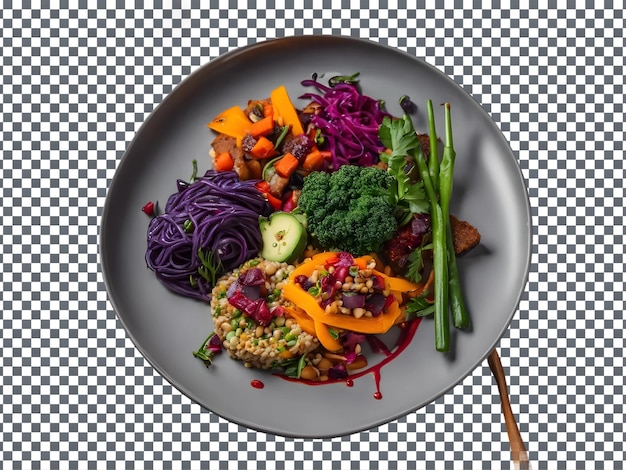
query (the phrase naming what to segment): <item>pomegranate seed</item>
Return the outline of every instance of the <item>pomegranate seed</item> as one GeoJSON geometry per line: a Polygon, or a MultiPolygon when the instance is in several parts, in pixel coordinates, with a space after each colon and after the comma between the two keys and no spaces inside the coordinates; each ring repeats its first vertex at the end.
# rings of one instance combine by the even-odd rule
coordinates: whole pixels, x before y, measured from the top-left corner
{"type": "Polygon", "coordinates": [[[153,202],[149,202],[142,207],[142,211],[149,216],[154,216],[155,214],[155,205],[153,202]]]}

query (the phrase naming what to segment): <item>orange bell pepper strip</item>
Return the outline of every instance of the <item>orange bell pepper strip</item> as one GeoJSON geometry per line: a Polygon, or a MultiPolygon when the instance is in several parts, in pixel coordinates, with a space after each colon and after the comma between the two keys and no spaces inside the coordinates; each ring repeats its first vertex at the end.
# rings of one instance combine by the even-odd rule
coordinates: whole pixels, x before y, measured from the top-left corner
{"type": "Polygon", "coordinates": [[[420,283],[415,283],[403,278],[395,277],[391,277],[377,271],[376,270],[376,275],[382,277],[385,283],[387,289],[393,291],[404,292],[423,291],[424,285],[420,283]]]}
{"type": "Polygon", "coordinates": [[[337,258],[337,252],[322,252],[313,256],[310,261],[301,264],[291,273],[290,279],[294,279],[300,275],[305,275],[309,278],[315,270],[320,266],[324,265],[328,260],[332,259],[337,258]]]}
{"type": "MultiPolygon", "coordinates": [[[[323,265],[332,264],[339,260],[339,252],[322,252],[312,257],[310,261],[304,263],[297,267],[291,276],[304,275],[311,276],[314,270],[323,265]]],[[[387,290],[403,292],[409,292],[424,290],[424,285],[419,283],[414,283],[403,278],[392,277],[373,269],[373,274],[382,278],[385,282],[385,286],[387,290]]],[[[367,266],[374,258],[368,255],[365,255],[354,260],[359,269],[366,269],[367,266]]]]}
{"type": "Polygon", "coordinates": [[[287,316],[295,320],[303,331],[317,337],[324,348],[330,351],[335,352],[341,350],[342,348],[341,344],[331,336],[327,325],[316,321],[305,312],[298,308],[284,307],[287,316]]]}
{"type": "Polygon", "coordinates": [[[286,90],[285,86],[280,86],[272,91],[270,95],[271,103],[273,109],[275,121],[280,116],[283,120],[285,125],[290,125],[293,135],[296,136],[304,133],[304,130],[300,121],[296,110],[286,90]]]}
{"type": "MultiPolygon", "coordinates": [[[[364,317],[358,318],[348,315],[326,313],[319,304],[316,298],[303,290],[295,281],[296,277],[303,275],[309,278],[317,268],[331,265],[339,260],[339,252],[323,252],[315,255],[308,261],[297,267],[292,273],[283,289],[283,296],[292,302],[314,320],[317,334],[318,329],[324,334],[329,332],[317,326],[317,323],[328,326],[361,333],[374,334],[385,333],[395,324],[401,321],[403,311],[399,304],[402,300],[402,293],[409,292],[414,296],[418,292],[423,292],[426,286],[422,284],[414,283],[402,278],[388,276],[374,269],[372,274],[382,278],[386,288],[395,298],[386,311],[376,317],[364,317]]],[[[361,269],[365,269],[368,263],[374,259],[370,256],[364,256],[355,259],[355,264],[361,269]]]]}
{"type": "Polygon", "coordinates": [[[298,308],[287,307],[283,307],[286,312],[286,316],[287,316],[295,320],[301,328],[304,331],[314,336],[316,335],[316,330],[314,320],[310,317],[303,311],[298,308]]]}
{"type": "Polygon", "coordinates": [[[339,341],[331,336],[328,325],[318,321],[314,321],[315,331],[315,335],[319,341],[325,349],[332,352],[336,352],[340,351],[344,348],[339,341]]]}
{"type": "Polygon", "coordinates": [[[243,110],[238,106],[234,106],[222,112],[207,124],[208,127],[217,132],[237,139],[237,145],[241,145],[241,141],[245,135],[249,133],[252,123],[245,114],[243,110]]]}
{"type": "Polygon", "coordinates": [[[403,313],[395,298],[387,310],[387,311],[376,317],[366,317],[356,318],[350,315],[336,314],[327,314],[320,306],[315,298],[306,292],[298,285],[292,282],[288,282],[283,288],[283,296],[298,306],[317,322],[333,327],[365,334],[380,334],[385,333],[391,329],[403,313]]]}

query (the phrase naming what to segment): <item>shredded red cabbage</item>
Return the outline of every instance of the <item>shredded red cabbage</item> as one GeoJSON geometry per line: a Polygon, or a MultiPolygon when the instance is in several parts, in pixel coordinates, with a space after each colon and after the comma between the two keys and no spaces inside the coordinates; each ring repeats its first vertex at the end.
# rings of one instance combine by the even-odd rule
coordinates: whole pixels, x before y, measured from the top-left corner
{"type": "Polygon", "coordinates": [[[365,166],[375,165],[379,160],[379,153],[384,150],[378,135],[378,129],[384,117],[391,115],[382,109],[379,101],[362,94],[355,84],[340,83],[332,87],[328,87],[322,84],[315,79],[301,81],[302,86],[309,86],[317,88],[322,94],[310,93],[303,94],[300,98],[310,100],[320,105],[320,110],[311,116],[311,124],[320,130],[325,142],[320,148],[330,150],[332,157],[332,168],[336,171],[341,165],[350,164],[365,166]]]}
{"type": "Polygon", "coordinates": [[[259,215],[269,216],[271,208],[256,188],[254,180],[240,181],[235,172],[218,172],[211,170],[190,185],[178,185],[178,192],[170,196],[162,214],[152,219],[149,225],[147,239],[146,263],[164,285],[176,293],[209,302],[211,295],[212,283],[199,274],[204,265],[198,255],[199,250],[208,255],[215,270],[215,278],[241,265],[247,260],[257,256],[262,247],[262,240],[258,222],[259,215]]]}

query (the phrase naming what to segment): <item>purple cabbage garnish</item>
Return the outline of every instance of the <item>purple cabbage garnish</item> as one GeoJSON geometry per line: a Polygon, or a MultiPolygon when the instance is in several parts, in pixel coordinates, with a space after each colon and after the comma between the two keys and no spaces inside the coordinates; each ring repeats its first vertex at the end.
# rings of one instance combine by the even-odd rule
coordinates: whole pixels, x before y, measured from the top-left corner
{"type": "Polygon", "coordinates": [[[362,166],[368,166],[376,164],[379,160],[379,153],[385,149],[378,136],[378,129],[384,117],[390,115],[382,109],[379,101],[360,93],[358,86],[352,83],[337,83],[332,88],[324,85],[315,79],[301,81],[303,86],[315,87],[320,93],[307,93],[301,96],[302,99],[308,99],[319,105],[319,109],[311,117],[310,123],[321,131],[328,149],[332,156],[332,168],[336,170],[342,165],[351,164],[362,166]]]}
{"type": "Polygon", "coordinates": [[[333,264],[336,268],[339,267],[344,267],[349,268],[354,265],[355,261],[354,262],[354,258],[350,253],[346,252],[340,252],[338,255],[338,261],[333,264]]]}
{"type": "Polygon", "coordinates": [[[259,325],[266,326],[270,323],[273,317],[264,299],[260,298],[256,300],[252,300],[247,297],[240,291],[236,291],[232,296],[228,298],[230,304],[236,308],[238,308],[248,316],[254,319],[259,325]]]}
{"type": "Polygon", "coordinates": [[[343,292],[342,297],[343,307],[350,309],[360,308],[364,308],[366,304],[366,296],[363,294],[358,294],[351,292],[343,292]]]}
{"type": "Polygon", "coordinates": [[[331,379],[344,379],[348,378],[348,372],[344,364],[340,363],[331,367],[328,371],[328,377],[331,379]]]}
{"type": "Polygon", "coordinates": [[[260,268],[255,267],[248,270],[244,273],[240,275],[238,281],[241,285],[248,286],[254,286],[261,285],[265,283],[265,276],[263,272],[260,268]]]}
{"type": "Polygon", "coordinates": [[[383,354],[387,356],[391,355],[391,351],[388,348],[377,336],[373,335],[368,335],[367,340],[370,346],[375,353],[379,353],[383,354]]]}
{"type": "Polygon", "coordinates": [[[332,299],[337,291],[341,288],[341,282],[338,283],[334,276],[329,274],[321,277],[320,280],[320,285],[324,299],[332,299]]]}
{"type": "Polygon", "coordinates": [[[376,317],[381,314],[385,306],[387,298],[383,294],[375,293],[370,296],[366,300],[364,308],[372,313],[372,316],[376,317]]]}
{"type": "Polygon", "coordinates": [[[352,332],[348,332],[342,339],[342,345],[344,348],[344,352],[343,354],[346,358],[346,363],[350,364],[356,360],[357,354],[355,349],[357,345],[362,343],[366,340],[366,336],[362,334],[352,332]]]}
{"type": "Polygon", "coordinates": [[[226,297],[229,298],[236,292],[240,290],[242,288],[241,287],[238,281],[234,281],[229,287],[226,292],[226,297]]]}
{"type": "Polygon", "coordinates": [[[303,290],[307,291],[312,287],[315,285],[310,281],[308,277],[304,275],[299,275],[295,277],[294,282],[302,287],[303,290]]]}
{"type": "Polygon", "coordinates": [[[222,351],[222,342],[218,335],[214,334],[215,335],[212,335],[209,341],[205,347],[207,350],[214,354],[219,353],[222,351]]]}
{"type": "Polygon", "coordinates": [[[240,291],[244,296],[251,300],[257,300],[257,299],[261,298],[261,285],[242,285],[240,291]]]}

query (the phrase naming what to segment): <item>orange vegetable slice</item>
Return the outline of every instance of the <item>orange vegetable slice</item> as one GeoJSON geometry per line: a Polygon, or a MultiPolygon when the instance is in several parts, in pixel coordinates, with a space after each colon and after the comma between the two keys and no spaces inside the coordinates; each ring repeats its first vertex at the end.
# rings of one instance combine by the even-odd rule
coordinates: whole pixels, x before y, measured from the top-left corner
{"type": "Polygon", "coordinates": [[[271,92],[270,97],[275,120],[280,116],[283,120],[285,125],[290,125],[293,135],[299,135],[304,133],[304,131],[296,110],[286,90],[285,86],[280,86],[271,92]]]}
{"type": "Polygon", "coordinates": [[[339,341],[332,336],[329,330],[329,326],[323,323],[318,321],[314,321],[315,331],[315,335],[318,339],[324,348],[332,352],[336,352],[342,350],[342,346],[339,341]]]}
{"type": "Polygon", "coordinates": [[[320,306],[315,298],[306,292],[299,286],[289,281],[283,288],[283,293],[284,297],[292,302],[302,309],[315,321],[330,326],[359,333],[372,334],[381,334],[387,332],[396,322],[402,314],[402,310],[395,299],[384,313],[376,317],[366,317],[356,318],[350,315],[336,314],[327,314],[320,306]]]}
{"type": "Polygon", "coordinates": [[[237,144],[240,145],[243,138],[250,130],[252,123],[239,106],[234,106],[224,111],[214,118],[207,126],[217,132],[237,139],[237,144]]]}

